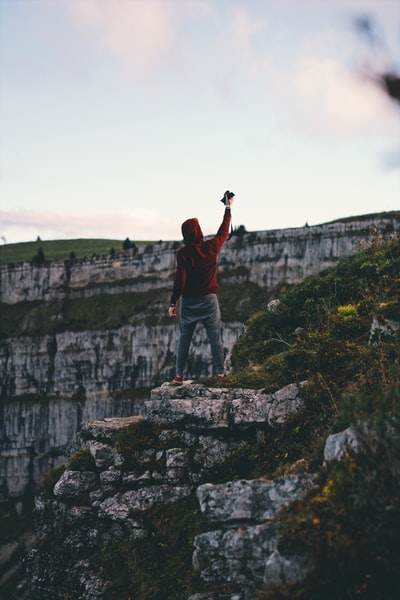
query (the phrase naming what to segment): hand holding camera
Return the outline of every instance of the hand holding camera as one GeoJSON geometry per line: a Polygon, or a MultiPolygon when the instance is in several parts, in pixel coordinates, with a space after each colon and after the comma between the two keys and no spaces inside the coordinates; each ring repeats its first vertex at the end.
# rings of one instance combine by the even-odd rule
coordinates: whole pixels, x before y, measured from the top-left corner
{"type": "Polygon", "coordinates": [[[235,195],[234,193],[228,190],[227,190],[224,195],[224,196],[221,200],[221,201],[226,207],[230,208],[233,203],[233,199],[235,195]]]}

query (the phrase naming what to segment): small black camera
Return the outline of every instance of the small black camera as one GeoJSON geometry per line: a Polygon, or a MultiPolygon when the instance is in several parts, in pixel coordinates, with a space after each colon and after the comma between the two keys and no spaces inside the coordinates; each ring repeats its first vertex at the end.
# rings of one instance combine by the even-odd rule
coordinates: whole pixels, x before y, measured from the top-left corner
{"type": "Polygon", "coordinates": [[[226,201],[231,199],[231,198],[235,196],[236,195],[232,192],[228,190],[227,190],[224,195],[224,196],[221,200],[222,203],[225,204],[226,204],[226,201]]]}

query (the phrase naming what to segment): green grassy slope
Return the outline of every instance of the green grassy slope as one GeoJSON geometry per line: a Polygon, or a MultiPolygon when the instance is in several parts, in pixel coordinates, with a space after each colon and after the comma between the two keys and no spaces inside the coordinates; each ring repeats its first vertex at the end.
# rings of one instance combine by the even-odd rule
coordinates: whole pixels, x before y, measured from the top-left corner
{"type": "MultiPolygon", "coordinates": [[[[71,252],[75,253],[76,258],[90,257],[93,255],[108,255],[112,248],[117,252],[122,251],[122,245],[125,240],[105,239],[68,239],[64,240],[52,240],[7,244],[0,246],[0,263],[4,263],[26,261],[31,261],[34,256],[38,253],[39,248],[42,248],[46,260],[51,261],[64,261],[70,257],[71,252]]],[[[142,241],[135,242],[136,246],[145,245],[151,242],[142,241]]]]}

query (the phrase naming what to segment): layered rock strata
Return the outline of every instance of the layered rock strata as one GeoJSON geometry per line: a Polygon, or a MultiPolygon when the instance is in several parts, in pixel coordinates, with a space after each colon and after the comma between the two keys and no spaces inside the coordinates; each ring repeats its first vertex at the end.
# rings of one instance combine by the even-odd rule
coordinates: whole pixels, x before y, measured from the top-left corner
{"type": "MultiPolygon", "coordinates": [[[[222,249],[219,262],[221,270],[228,270],[232,276],[261,284],[268,289],[272,289],[282,282],[295,283],[329,265],[333,264],[341,257],[355,252],[365,243],[378,236],[387,236],[400,229],[400,212],[391,212],[357,217],[309,227],[237,233],[222,249]]],[[[132,293],[170,286],[175,263],[175,254],[180,242],[160,242],[155,244],[124,252],[116,256],[96,256],[81,260],[68,260],[63,264],[55,263],[37,267],[27,263],[0,265],[0,302],[11,304],[26,301],[49,301],[62,298],[67,294],[79,298],[105,293],[109,294],[132,293]]]]}

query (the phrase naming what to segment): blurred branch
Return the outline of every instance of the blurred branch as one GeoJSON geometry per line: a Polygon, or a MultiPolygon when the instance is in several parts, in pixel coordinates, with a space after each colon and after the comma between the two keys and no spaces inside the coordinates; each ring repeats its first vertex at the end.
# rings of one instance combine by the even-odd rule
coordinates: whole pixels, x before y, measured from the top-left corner
{"type": "MultiPolygon", "coordinates": [[[[365,16],[358,16],[354,18],[354,27],[359,34],[364,37],[374,52],[380,51],[387,52],[384,37],[379,34],[377,25],[371,17],[365,16]]],[[[386,95],[400,104],[400,75],[392,69],[385,69],[380,72],[376,69],[372,69],[368,76],[379,85],[386,95]]]]}

